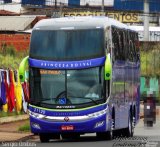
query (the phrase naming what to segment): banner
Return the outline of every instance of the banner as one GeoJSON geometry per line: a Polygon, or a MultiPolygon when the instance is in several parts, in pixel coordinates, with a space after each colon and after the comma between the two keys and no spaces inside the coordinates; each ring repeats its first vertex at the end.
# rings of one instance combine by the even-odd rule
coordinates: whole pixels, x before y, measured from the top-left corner
{"type": "Polygon", "coordinates": [[[88,11],[84,12],[76,12],[72,11],[74,12],[64,12],[61,14],[65,17],[70,16],[100,16],[104,15],[117,20],[123,23],[136,23],[141,22],[139,18],[139,17],[138,13],[132,13],[126,12],[120,13],[122,12],[115,12],[117,13],[113,12],[105,12],[104,14],[101,12],[95,12],[97,11],[93,12],[88,11]]]}

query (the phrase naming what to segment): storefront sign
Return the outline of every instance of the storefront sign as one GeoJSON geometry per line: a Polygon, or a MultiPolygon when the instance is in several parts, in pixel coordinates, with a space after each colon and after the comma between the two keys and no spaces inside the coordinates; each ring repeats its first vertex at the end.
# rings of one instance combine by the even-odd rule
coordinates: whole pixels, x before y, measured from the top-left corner
{"type": "Polygon", "coordinates": [[[120,13],[109,12],[105,12],[104,14],[101,12],[91,12],[87,11],[85,12],[63,12],[63,16],[65,17],[70,16],[104,16],[104,15],[109,17],[112,18],[113,18],[121,22],[125,23],[129,22],[127,23],[135,23],[140,22],[138,13],[131,13],[125,12],[127,13],[122,12],[124,13],[118,12],[120,13]]]}

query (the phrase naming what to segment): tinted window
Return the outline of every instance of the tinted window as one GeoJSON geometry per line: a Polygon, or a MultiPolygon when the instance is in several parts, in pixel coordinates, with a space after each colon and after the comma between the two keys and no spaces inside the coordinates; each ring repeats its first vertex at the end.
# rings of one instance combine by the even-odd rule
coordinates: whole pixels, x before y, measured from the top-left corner
{"type": "Polygon", "coordinates": [[[112,27],[112,34],[113,48],[113,54],[115,58],[115,60],[125,60],[125,50],[124,46],[125,38],[125,30],[121,30],[117,28],[112,27]]]}
{"type": "Polygon", "coordinates": [[[86,59],[91,58],[100,57],[104,55],[104,34],[103,29],[91,29],[87,30],[34,30],[32,33],[30,49],[30,57],[38,59],[51,60],[73,60],[86,59]]]}

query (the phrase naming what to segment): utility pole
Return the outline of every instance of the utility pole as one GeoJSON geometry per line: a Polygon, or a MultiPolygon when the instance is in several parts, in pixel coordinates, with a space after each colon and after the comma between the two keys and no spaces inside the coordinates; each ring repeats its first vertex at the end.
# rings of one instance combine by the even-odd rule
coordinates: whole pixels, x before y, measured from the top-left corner
{"type": "Polygon", "coordinates": [[[55,0],[55,8],[57,8],[57,0],[55,0]]]}
{"type": "MultiPolygon", "coordinates": [[[[148,48],[149,43],[148,45],[149,37],[149,0],[144,0],[144,34],[143,32],[144,38],[143,39],[144,43],[143,47],[146,53],[146,62],[145,60],[146,64],[146,74],[148,78],[148,67],[147,60],[148,62],[148,56],[147,51],[149,47],[148,48]]],[[[146,79],[148,80],[150,79],[146,79]]]]}
{"type": "Polygon", "coordinates": [[[102,0],[102,2],[101,11],[104,12],[104,0],[102,0]]]}
{"type": "Polygon", "coordinates": [[[102,0],[102,4],[101,9],[102,14],[100,15],[105,16],[104,11],[104,0],[102,0]]]}
{"type": "Polygon", "coordinates": [[[60,1],[60,17],[62,17],[63,5],[60,1]]]}
{"type": "Polygon", "coordinates": [[[149,41],[149,0],[144,0],[144,41],[149,41]]]}

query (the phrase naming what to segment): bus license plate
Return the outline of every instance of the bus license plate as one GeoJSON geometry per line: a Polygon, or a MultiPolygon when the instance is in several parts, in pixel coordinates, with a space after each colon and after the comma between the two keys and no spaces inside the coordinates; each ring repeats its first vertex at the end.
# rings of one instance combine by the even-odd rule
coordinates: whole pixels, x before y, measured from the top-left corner
{"type": "Polygon", "coordinates": [[[62,128],[61,129],[62,131],[69,130],[74,130],[74,126],[72,125],[66,125],[68,126],[64,125],[60,127],[62,128]]]}

